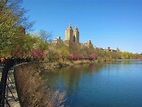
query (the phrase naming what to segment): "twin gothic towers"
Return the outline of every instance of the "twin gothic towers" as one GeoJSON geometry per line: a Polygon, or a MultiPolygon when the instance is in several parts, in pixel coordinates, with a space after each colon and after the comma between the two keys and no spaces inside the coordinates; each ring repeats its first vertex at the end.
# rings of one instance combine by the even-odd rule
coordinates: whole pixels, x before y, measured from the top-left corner
{"type": "MultiPolygon", "coordinates": [[[[69,25],[69,26],[65,32],[65,39],[63,42],[62,40],[60,36],[57,37],[54,41],[55,44],[60,43],[62,42],[69,46],[75,44],[81,44],[79,41],[79,31],[77,27],[76,26],[74,30],[73,30],[71,25],[69,25]]],[[[82,45],[89,46],[91,44],[91,40],[88,40],[87,43],[83,43],[82,45]]]]}
{"type": "Polygon", "coordinates": [[[69,41],[71,43],[79,43],[79,31],[77,27],[75,27],[74,31],[71,26],[70,24],[69,26],[65,32],[65,41],[69,41]]]}

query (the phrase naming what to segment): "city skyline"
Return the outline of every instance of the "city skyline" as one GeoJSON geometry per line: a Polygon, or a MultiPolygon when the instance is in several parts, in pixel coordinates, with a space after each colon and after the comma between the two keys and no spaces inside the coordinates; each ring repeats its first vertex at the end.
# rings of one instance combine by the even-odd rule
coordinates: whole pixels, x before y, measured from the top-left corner
{"type": "Polygon", "coordinates": [[[47,31],[47,32],[51,33],[53,41],[59,34],[63,40],[65,36],[65,31],[69,24],[71,24],[73,28],[76,26],[79,28],[80,34],[80,43],[85,43],[89,38],[94,46],[106,49],[108,47],[115,49],[118,47],[121,51],[126,51],[136,53],[141,53],[142,51],[141,43],[142,35],[142,30],[141,32],[142,24],[142,6],[141,8],[142,1],[138,0],[88,0],[90,1],[84,0],[63,0],[59,1],[55,0],[37,0],[33,2],[32,1],[24,0],[23,3],[23,7],[30,10],[25,16],[29,16],[29,20],[34,21],[36,22],[33,27],[34,31],[38,32],[42,29],[47,31]]]}

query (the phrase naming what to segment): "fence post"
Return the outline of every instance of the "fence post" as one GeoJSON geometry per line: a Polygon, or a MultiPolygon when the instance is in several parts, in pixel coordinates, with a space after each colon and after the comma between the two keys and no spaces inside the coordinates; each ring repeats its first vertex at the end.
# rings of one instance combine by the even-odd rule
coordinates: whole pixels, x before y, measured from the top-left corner
{"type": "Polygon", "coordinates": [[[14,60],[12,57],[10,60],[9,58],[6,62],[2,72],[2,76],[0,86],[1,90],[0,91],[0,107],[4,107],[4,105],[5,99],[4,101],[5,97],[5,92],[7,80],[7,76],[8,72],[10,69],[14,64],[14,60]]]}

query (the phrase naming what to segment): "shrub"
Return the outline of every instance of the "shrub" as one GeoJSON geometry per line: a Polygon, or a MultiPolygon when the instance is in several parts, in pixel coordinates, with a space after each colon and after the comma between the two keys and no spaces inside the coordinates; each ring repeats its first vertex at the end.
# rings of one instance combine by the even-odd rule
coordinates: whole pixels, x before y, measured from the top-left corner
{"type": "Polygon", "coordinates": [[[46,58],[44,57],[46,56],[42,51],[38,50],[32,50],[30,53],[30,55],[34,58],[39,60],[40,59],[46,58]]]}
{"type": "Polygon", "coordinates": [[[79,54],[75,55],[71,55],[66,58],[69,60],[79,60],[83,58],[83,56],[79,54]]]}
{"type": "Polygon", "coordinates": [[[95,54],[90,54],[89,56],[88,54],[88,59],[91,60],[97,59],[97,55],[95,54]]]}

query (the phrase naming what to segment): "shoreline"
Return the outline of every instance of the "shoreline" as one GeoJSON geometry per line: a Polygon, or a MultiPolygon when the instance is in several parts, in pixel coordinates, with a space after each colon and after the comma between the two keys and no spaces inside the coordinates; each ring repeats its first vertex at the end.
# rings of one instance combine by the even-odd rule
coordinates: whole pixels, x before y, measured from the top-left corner
{"type": "MultiPolygon", "coordinates": [[[[21,83],[24,85],[21,79],[22,77],[23,79],[23,75],[27,72],[27,75],[25,75],[26,79],[28,77],[30,78],[33,80],[34,78],[37,82],[36,78],[37,80],[37,76],[39,78],[42,74],[43,73],[47,71],[48,70],[54,69],[57,68],[70,66],[77,65],[87,64],[102,63],[108,63],[117,61],[121,61],[119,60],[114,60],[105,62],[107,61],[105,61],[91,60],[93,61],[87,60],[78,60],[74,61],[59,61],[48,63],[50,62],[34,62],[19,64],[19,66],[14,67],[19,69],[20,70],[15,70],[14,76],[18,78],[15,78],[17,82],[17,79],[21,80],[21,83]],[[31,74],[31,76],[29,77],[29,75],[29,70],[31,74]],[[22,69],[25,71],[24,73],[22,70],[22,69]],[[21,73],[18,72],[20,71],[21,73]]],[[[19,92],[18,96],[23,98],[23,96],[21,96],[21,92],[19,92]]],[[[17,89],[18,91],[22,89],[17,89]]],[[[121,60],[123,60],[122,58],[121,60]]],[[[16,85],[18,85],[17,83],[16,85]]],[[[24,93],[23,94],[24,96],[24,93]]],[[[21,103],[21,100],[20,101],[21,103]]]]}
{"type": "MultiPolygon", "coordinates": [[[[89,64],[98,63],[98,60],[91,60],[93,61],[87,60],[76,60],[74,61],[64,61],[60,62],[62,61],[50,62],[38,62],[39,65],[42,71],[47,70],[48,70],[56,68],[64,67],[76,65],[89,64]]],[[[30,63],[33,64],[35,63],[30,63]]]]}

